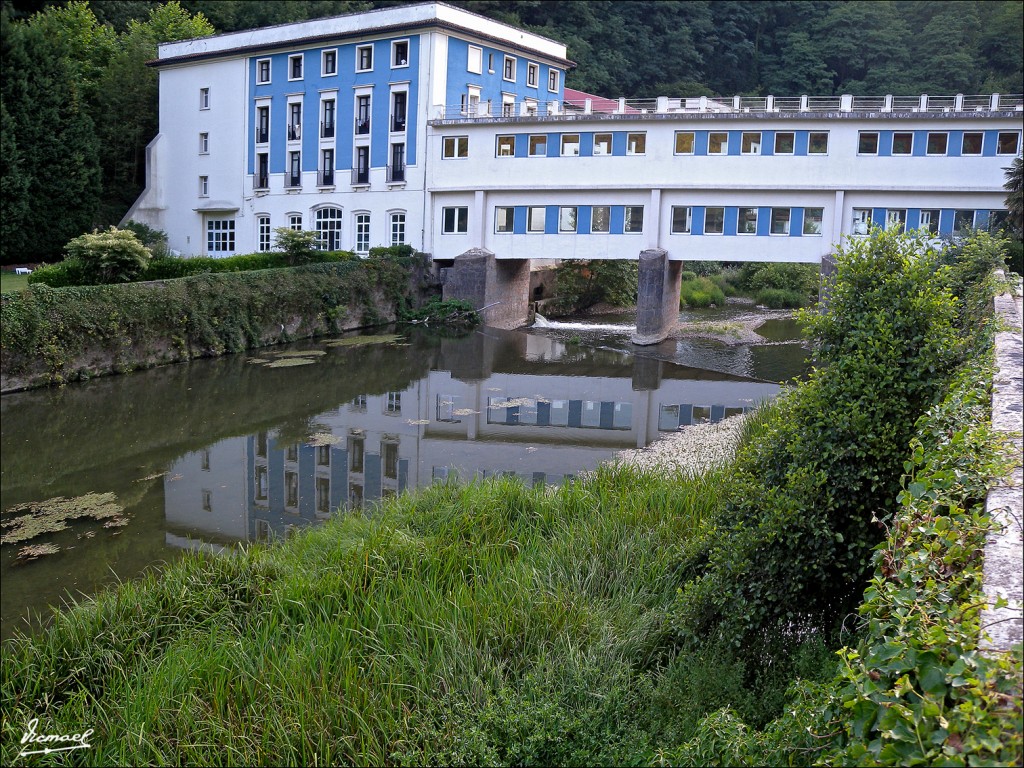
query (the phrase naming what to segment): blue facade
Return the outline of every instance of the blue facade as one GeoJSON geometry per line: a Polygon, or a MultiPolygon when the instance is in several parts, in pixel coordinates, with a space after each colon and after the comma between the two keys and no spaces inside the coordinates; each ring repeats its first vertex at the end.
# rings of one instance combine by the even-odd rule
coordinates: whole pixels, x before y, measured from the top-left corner
{"type": "Polygon", "coordinates": [[[456,37],[448,37],[448,48],[446,104],[459,104],[461,99],[467,92],[467,85],[480,87],[481,104],[491,101],[493,114],[499,114],[503,94],[513,94],[517,103],[527,99],[535,99],[540,103],[551,101],[562,102],[564,93],[564,70],[510,51],[481,44],[477,45],[456,37]],[[471,44],[482,49],[481,73],[469,72],[468,67],[469,48],[471,44]],[[515,59],[515,81],[504,80],[504,60],[506,56],[515,59]],[[538,77],[536,87],[527,85],[528,67],[530,63],[538,64],[538,77]],[[558,72],[558,90],[549,90],[549,74],[553,70],[558,72]]]}

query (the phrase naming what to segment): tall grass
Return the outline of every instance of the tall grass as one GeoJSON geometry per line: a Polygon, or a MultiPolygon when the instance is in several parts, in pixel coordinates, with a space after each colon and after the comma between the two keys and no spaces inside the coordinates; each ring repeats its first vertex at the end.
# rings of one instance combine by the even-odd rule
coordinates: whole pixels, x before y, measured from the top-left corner
{"type": "Polygon", "coordinates": [[[2,660],[3,763],[15,762],[19,737],[29,718],[40,717],[40,733],[71,733],[93,726],[92,748],[70,756],[86,764],[359,764],[501,761],[541,763],[591,759],[612,763],[634,758],[650,740],[639,720],[646,675],[670,650],[664,617],[679,585],[672,572],[680,549],[716,509],[724,476],[668,477],[630,467],[613,467],[561,487],[528,489],[513,479],[470,485],[437,485],[387,503],[368,515],[350,515],[275,546],[255,546],[234,557],[188,557],[162,574],[131,583],[61,615],[45,635],[8,642],[2,660]]]}

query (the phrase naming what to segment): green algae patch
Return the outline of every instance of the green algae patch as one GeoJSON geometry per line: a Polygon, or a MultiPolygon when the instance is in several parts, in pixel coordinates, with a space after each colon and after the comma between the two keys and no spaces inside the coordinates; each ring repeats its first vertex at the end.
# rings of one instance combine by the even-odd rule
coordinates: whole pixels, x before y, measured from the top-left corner
{"type": "Polygon", "coordinates": [[[271,353],[278,358],[306,358],[326,355],[326,352],[319,350],[308,350],[304,351],[284,351],[271,353]]]}
{"type": "Polygon", "coordinates": [[[325,346],[330,347],[341,347],[360,346],[372,344],[392,344],[402,339],[401,335],[393,334],[380,334],[382,335],[360,336],[335,340],[326,343],[325,346]]]}
{"type": "Polygon", "coordinates": [[[105,527],[119,527],[127,524],[124,509],[117,501],[115,494],[109,493],[90,493],[74,498],[57,497],[40,502],[33,502],[13,507],[5,512],[5,516],[15,515],[0,522],[0,527],[3,531],[0,540],[1,544],[12,544],[31,540],[41,535],[66,530],[68,520],[87,518],[105,522],[105,527]]]}
{"type": "Polygon", "coordinates": [[[44,544],[26,545],[19,550],[17,556],[17,562],[26,563],[49,554],[54,554],[60,551],[60,547],[53,544],[46,543],[44,544]]]}
{"type": "Polygon", "coordinates": [[[264,366],[266,368],[280,368],[291,367],[314,364],[318,360],[311,358],[288,357],[279,359],[264,366]]]}

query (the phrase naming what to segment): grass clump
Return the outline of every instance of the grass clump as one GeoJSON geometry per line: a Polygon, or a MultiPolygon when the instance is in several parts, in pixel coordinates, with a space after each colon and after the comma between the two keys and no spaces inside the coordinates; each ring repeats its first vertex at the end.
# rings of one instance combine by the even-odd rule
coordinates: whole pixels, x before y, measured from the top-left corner
{"type": "Polygon", "coordinates": [[[694,278],[681,280],[680,297],[681,306],[693,308],[706,308],[712,306],[723,306],[725,302],[725,295],[722,289],[711,279],[707,277],[699,277],[695,275],[694,278]]]}

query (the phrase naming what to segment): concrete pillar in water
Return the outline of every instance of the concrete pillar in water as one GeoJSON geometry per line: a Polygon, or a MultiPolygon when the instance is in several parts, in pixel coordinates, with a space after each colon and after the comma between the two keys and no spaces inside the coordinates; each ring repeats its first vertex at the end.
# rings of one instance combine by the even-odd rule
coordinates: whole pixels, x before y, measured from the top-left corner
{"type": "Polygon", "coordinates": [[[640,252],[637,308],[637,329],[631,340],[635,345],[656,345],[668,336],[678,322],[682,263],[669,260],[665,249],[653,248],[640,252]]]}
{"type": "Polygon", "coordinates": [[[827,308],[832,285],[837,269],[835,258],[830,254],[826,254],[821,257],[819,279],[819,309],[823,310],[827,308]]]}
{"type": "Polygon", "coordinates": [[[479,311],[485,324],[496,328],[511,329],[526,325],[529,313],[530,259],[496,259],[494,253],[482,248],[473,248],[456,257],[453,266],[444,272],[442,294],[443,300],[458,299],[466,301],[479,311]]]}

